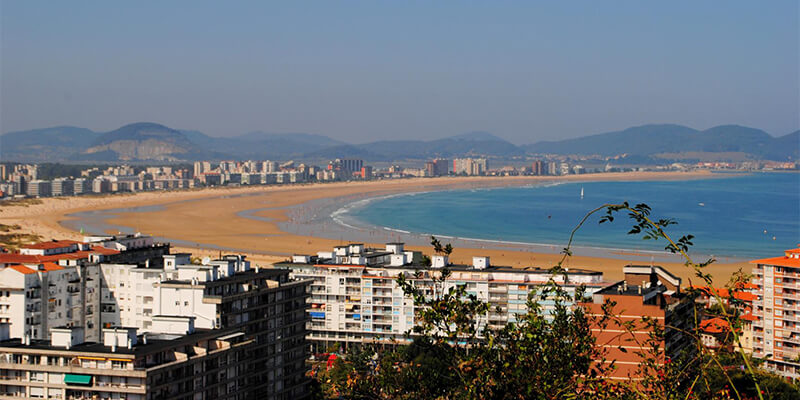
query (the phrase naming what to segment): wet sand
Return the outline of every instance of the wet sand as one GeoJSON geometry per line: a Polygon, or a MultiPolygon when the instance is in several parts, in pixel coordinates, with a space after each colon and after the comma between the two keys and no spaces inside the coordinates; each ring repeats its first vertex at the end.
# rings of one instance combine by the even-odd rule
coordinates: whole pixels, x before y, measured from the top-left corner
{"type": "MultiPolygon", "coordinates": [[[[178,241],[175,250],[215,256],[222,250],[233,249],[249,254],[250,258],[261,264],[283,260],[292,254],[314,254],[319,251],[329,251],[334,246],[356,240],[380,247],[385,241],[400,238],[400,234],[388,232],[349,232],[339,226],[335,233],[332,226],[323,224],[298,225],[295,221],[323,219],[328,215],[313,215],[324,208],[364,198],[402,193],[436,190],[520,186],[556,181],[613,181],[701,179],[711,177],[708,171],[685,172],[648,172],[597,174],[557,177],[454,177],[276,186],[263,186],[168,192],[149,192],[122,196],[53,198],[43,199],[43,203],[26,207],[0,207],[0,223],[21,225],[23,231],[39,234],[44,238],[81,238],[80,233],[66,227],[80,225],[70,214],[110,209],[112,215],[104,216],[108,225],[178,241]]],[[[551,251],[521,251],[518,246],[504,245],[458,247],[472,243],[458,243],[451,259],[455,262],[469,263],[473,255],[488,255],[495,265],[550,267],[560,259],[556,245],[551,251]]],[[[608,281],[622,278],[622,266],[630,263],[647,264],[640,253],[584,250],[569,259],[564,266],[602,271],[608,281]]],[[[750,267],[746,262],[714,263],[708,270],[720,285],[739,267],[748,272],[750,267]]],[[[694,278],[694,274],[677,258],[657,262],[682,278],[694,278]]],[[[418,241],[409,248],[430,253],[430,247],[418,241]]]]}

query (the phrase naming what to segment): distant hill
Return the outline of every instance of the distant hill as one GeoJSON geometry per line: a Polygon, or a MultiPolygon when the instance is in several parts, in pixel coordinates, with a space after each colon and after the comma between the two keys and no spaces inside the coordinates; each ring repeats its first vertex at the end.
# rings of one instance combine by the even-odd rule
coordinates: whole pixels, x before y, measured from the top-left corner
{"type": "Polygon", "coordinates": [[[800,145],[797,132],[780,138],[776,138],[761,130],[737,125],[723,125],[700,131],[685,126],[664,124],[662,125],[646,125],[618,131],[559,141],[545,141],[523,146],[530,153],[575,154],[610,156],[625,154],[640,156],[653,156],[667,153],[671,154],[693,152],[724,153],[743,153],[754,159],[767,159],[778,160],[797,159],[800,145]]]}
{"type": "Polygon", "coordinates": [[[79,152],[90,146],[101,134],[88,129],[70,126],[61,126],[57,127],[11,132],[0,136],[0,161],[20,161],[41,162],[65,159],[68,156],[79,152]]]}
{"type": "Polygon", "coordinates": [[[210,155],[210,153],[192,142],[181,132],[156,123],[141,122],[127,125],[115,130],[103,134],[94,140],[90,146],[72,157],[74,160],[90,161],[168,161],[191,160],[210,155]]]}
{"type": "Polygon", "coordinates": [[[800,160],[800,130],[794,132],[775,139],[766,149],[764,155],[765,159],[778,160],[800,160]]]}
{"type": "Polygon", "coordinates": [[[328,147],[344,145],[344,143],[322,135],[302,133],[275,133],[253,132],[238,136],[222,138],[209,136],[197,131],[182,131],[192,142],[205,149],[216,149],[227,154],[222,158],[239,159],[288,159],[328,147]]]}
{"type": "Polygon", "coordinates": [[[196,130],[178,130],[152,122],[138,122],[104,133],[77,127],[66,126],[7,133],[0,137],[0,161],[54,162],[67,160],[107,162],[270,159],[277,160],[297,159],[320,160],[351,157],[374,161],[400,161],[410,159],[450,158],[472,156],[507,158],[535,154],[576,154],[610,156],[625,155],[626,162],[705,159],[738,161],[748,159],[800,160],[800,131],[776,138],[761,130],[737,125],[724,125],[700,131],[684,126],[667,124],[642,126],[560,141],[545,141],[523,146],[517,146],[490,133],[477,131],[434,140],[386,140],[360,144],[348,144],[323,135],[302,133],[275,133],[253,132],[231,137],[213,137],[196,130]]]}
{"type": "Polygon", "coordinates": [[[512,157],[526,154],[524,149],[491,134],[484,132],[472,132],[432,141],[410,140],[379,141],[345,147],[337,146],[321,150],[305,155],[326,158],[356,157],[359,153],[366,160],[376,160],[389,161],[409,159],[426,159],[438,157],[488,156],[505,157],[512,157]]]}

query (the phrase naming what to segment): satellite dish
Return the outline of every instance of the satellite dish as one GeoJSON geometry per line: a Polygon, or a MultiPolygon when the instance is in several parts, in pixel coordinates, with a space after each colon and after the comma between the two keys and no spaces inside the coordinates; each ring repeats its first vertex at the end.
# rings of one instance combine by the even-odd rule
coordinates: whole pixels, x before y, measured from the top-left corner
{"type": "Polygon", "coordinates": [[[210,264],[211,259],[207,256],[202,258],[202,263],[203,265],[207,265],[210,264]]]}

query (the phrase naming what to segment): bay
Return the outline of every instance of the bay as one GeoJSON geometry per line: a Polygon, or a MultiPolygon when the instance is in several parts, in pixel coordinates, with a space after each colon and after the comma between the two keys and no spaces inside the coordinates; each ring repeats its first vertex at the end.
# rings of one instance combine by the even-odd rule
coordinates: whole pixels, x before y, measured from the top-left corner
{"type": "MultiPolygon", "coordinates": [[[[778,256],[786,249],[795,248],[800,242],[800,173],[754,173],[743,175],[727,175],[717,178],[681,181],[589,182],[560,183],[526,187],[431,192],[377,199],[349,210],[349,216],[363,224],[423,234],[432,234],[455,237],[564,246],[567,242],[571,231],[588,211],[607,203],[645,203],[653,208],[653,218],[674,218],[679,224],[669,227],[668,232],[675,239],[686,234],[695,235],[692,253],[745,259],[778,256]]],[[[631,225],[625,214],[620,214],[612,224],[598,224],[599,215],[590,218],[575,236],[575,246],[648,251],[662,250],[667,243],[647,241],[627,233],[631,225]]]]}

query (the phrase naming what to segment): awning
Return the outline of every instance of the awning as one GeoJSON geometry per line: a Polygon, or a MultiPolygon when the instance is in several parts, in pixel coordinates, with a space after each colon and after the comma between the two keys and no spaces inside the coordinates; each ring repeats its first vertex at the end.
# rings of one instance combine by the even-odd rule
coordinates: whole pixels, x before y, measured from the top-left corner
{"type": "Polygon", "coordinates": [[[91,385],[92,375],[69,374],[65,374],[64,379],[64,384],[85,385],[91,385]]]}

